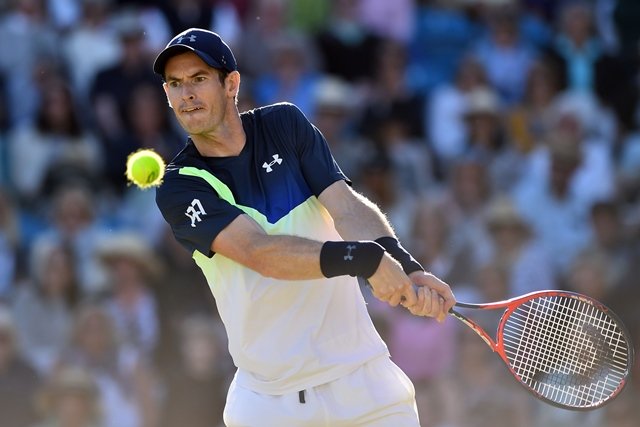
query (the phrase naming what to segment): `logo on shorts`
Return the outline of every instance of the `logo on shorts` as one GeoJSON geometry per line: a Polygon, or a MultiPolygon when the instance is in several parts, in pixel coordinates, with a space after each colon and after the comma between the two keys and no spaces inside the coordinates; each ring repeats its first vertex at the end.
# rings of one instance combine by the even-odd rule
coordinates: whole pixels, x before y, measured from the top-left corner
{"type": "Polygon", "coordinates": [[[201,222],[201,215],[207,215],[199,199],[193,199],[190,205],[186,210],[185,215],[189,217],[191,221],[191,227],[196,227],[196,222],[201,222]]]}
{"type": "Polygon", "coordinates": [[[268,173],[272,172],[273,168],[274,165],[278,164],[278,165],[282,163],[283,159],[279,157],[279,154],[275,154],[272,156],[273,160],[270,163],[264,162],[262,166],[266,171],[268,173]]]}

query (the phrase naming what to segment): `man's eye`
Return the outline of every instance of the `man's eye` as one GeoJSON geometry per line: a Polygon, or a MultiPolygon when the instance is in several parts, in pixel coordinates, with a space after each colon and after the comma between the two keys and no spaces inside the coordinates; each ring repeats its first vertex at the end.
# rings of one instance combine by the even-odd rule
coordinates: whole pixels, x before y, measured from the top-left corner
{"type": "Polygon", "coordinates": [[[195,78],[195,81],[198,82],[202,82],[206,80],[207,79],[203,76],[199,76],[195,78]]]}
{"type": "Polygon", "coordinates": [[[169,83],[168,81],[168,86],[174,88],[178,87],[179,85],[180,84],[176,81],[170,81],[169,83]]]}

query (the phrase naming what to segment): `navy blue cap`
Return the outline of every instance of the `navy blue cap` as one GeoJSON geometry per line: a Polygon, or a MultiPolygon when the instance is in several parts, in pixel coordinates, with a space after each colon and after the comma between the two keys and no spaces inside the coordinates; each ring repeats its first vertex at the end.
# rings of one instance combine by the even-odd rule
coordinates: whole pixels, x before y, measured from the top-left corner
{"type": "Polygon", "coordinates": [[[154,72],[164,77],[164,69],[167,61],[172,57],[180,53],[191,51],[200,57],[205,63],[214,68],[225,70],[229,72],[237,70],[237,66],[235,58],[230,48],[222,39],[219,35],[211,31],[197,28],[190,28],[177,35],[169,42],[165,48],[156,58],[153,65],[154,72]]]}

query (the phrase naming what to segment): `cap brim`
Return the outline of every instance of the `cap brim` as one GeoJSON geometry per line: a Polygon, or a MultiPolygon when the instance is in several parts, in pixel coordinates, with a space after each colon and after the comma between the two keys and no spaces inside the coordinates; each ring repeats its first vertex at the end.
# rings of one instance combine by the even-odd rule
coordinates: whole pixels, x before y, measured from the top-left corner
{"type": "Polygon", "coordinates": [[[153,65],[153,69],[155,73],[163,77],[164,77],[164,71],[167,61],[172,57],[181,53],[188,52],[192,52],[199,56],[206,64],[214,68],[223,69],[227,69],[225,67],[206,53],[184,44],[175,44],[164,49],[156,58],[153,65]]]}

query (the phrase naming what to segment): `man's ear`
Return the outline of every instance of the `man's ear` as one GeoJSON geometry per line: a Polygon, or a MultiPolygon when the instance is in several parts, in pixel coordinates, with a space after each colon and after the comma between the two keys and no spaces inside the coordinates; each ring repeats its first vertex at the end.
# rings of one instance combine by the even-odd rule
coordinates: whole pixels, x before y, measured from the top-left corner
{"type": "Polygon", "coordinates": [[[168,93],[168,86],[166,82],[164,82],[163,85],[162,84],[164,90],[167,101],[168,104],[171,109],[173,109],[173,107],[170,101],[168,93]]]}
{"type": "Polygon", "coordinates": [[[241,80],[240,73],[237,71],[232,71],[227,77],[228,89],[231,93],[231,94],[234,98],[238,96],[239,88],[241,80]]]}

